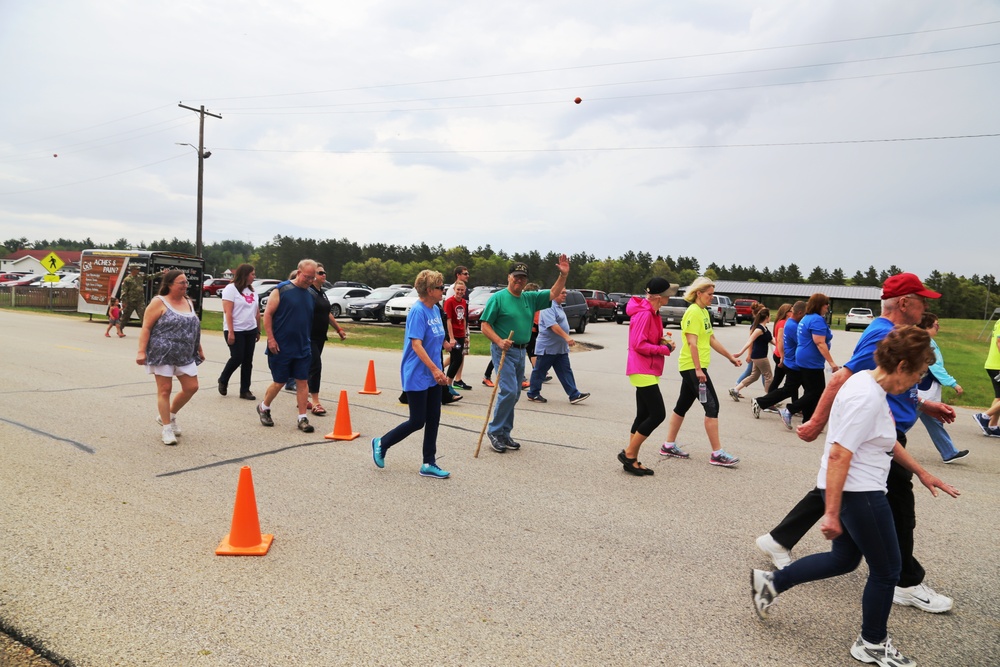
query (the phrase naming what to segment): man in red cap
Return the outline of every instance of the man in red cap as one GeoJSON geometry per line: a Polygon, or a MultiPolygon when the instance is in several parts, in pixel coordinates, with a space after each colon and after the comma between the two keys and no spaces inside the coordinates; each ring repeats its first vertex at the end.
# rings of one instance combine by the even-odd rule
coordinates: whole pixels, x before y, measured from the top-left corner
{"type": "MultiPolygon", "coordinates": [[[[926,299],[940,299],[940,294],[926,288],[913,273],[901,273],[888,278],[883,285],[882,314],[869,325],[857,343],[852,357],[830,380],[811,418],[796,430],[800,439],[810,442],[818,437],[826,425],[836,393],[854,373],[875,369],[874,352],[879,342],[898,326],[914,325],[920,322],[926,307],[926,299]]],[[[952,609],[953,600],[934,591],[923,582],[925,571],[913,554],[913,535],[915,524],[915,503],[911,473],[893,460],[887,480],[887,498],[893,514],[902,563],[900,578],[896,586],[893,603],[914,607],[933,613],[941,613],[952,609]]],[[[790,550],[825,513],[825,501],[819,488],[813,488],[772,531],[757,538],[757,546],[768,555],[779,569],[791,562],[790,550]]],[[[944,403],[919,400],[916,385],[902,394],[888,395],[888,402],[896,424],[896,440],[905,447],[906,433],[918,419],[917,409],[947,424],[955,420],[955,410],[944,403]]],[[[936,495],[935,486],[951,494],[953,488],[928,473],[919,480],[936,495]]]]}

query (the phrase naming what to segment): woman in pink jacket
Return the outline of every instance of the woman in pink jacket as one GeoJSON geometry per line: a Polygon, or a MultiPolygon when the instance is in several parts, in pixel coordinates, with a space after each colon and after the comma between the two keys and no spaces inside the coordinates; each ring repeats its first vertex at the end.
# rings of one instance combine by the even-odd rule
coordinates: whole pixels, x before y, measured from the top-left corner
{"type": "MultiPolygon", "coordinates": [[[[645,297],[633,296],[625,308],[630,320],[628,356],[626,372],[636,391],[637,414],[631,428],[631,434],[627,448],[619,453],[618,458],[626,472],[636,476],[653,475],[654,471],[644,467],[637,460],[640,446],[666,418],[666,411],[658,383],[664,367],[664,359],[675,347],[674,342],[663,337],[663,326],[658,310],[669,297],[676,293],[678,286],[658,277],[654,277],[647,284],[645,297]]],[[[676,450],[686,458],[686,453],[676,450]]]]}

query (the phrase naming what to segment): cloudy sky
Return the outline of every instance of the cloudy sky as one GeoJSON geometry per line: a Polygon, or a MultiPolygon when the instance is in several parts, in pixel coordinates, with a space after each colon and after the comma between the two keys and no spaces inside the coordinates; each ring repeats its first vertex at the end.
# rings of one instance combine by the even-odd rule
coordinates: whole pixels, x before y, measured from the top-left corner
{"type": "Polygon", "coordinates": [[[853,270],[894,265],[920,273],[995,274],[1000,211],[1000,3],[982,0],[782,0],[462,2],[447,1],[189,0],[138,2],[126,0],[2,0],[0,15],[0,238],[195,239],[197,160],[198,133],[198,114],[178,107],[178,102],[223,115],[205,120],[204,242],[236,238],[262,245],[277,234],[371,242],[587,252],[603,258],[632,250],[731,264],[853,270]]]}

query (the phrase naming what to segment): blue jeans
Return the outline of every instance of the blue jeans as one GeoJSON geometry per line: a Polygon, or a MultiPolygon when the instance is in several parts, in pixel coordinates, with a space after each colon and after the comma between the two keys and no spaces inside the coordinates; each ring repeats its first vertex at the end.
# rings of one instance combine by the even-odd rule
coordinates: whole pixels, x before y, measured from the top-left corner
{"type": "Polygon", "coordinates": [[[931,438],[933,443],[943,460],[947,460],[959,453],[942,423],[930,416],[918,411],[919,418],[926,428],[931,438]]]}
{"type": "Polygon", "coordinates": [[[545,354],[537,356],[534,369],[531,375],[528,397],[537,397],[540,393],[542,383],[549,369],[553,369],[564,390],[571,400],[576,398],[582,393],[576,388],[575,378],[570,365],[568,353],[564,354],[545,354]]]}
{"type": "Polygon", "coordinates": [[[880,491],[843,492],[840,518],[844,532],[834,540],[830,551],[804,557],[775,572],[773,581],[776,591],[780,593],[802,583],[838,576],[856,570],[863,555],[869,567],[869,574],[862,598],[862,638],[871,643],[881,643],[887,636],[887,620],[891,610],[894,591],[901,571],[901,558],[892,511],[884,493],[880,491]]]}
{"type": "MultiPolygon", "coordinates": [[[[501,371],[497,374],[497,397],[493,416],[488,426],[488,433],[498,437],[509,438],[513,427],[514,411],[521,392],[521,379],[524,375],[526,356],[526,350],[512,347],[507,351],[501,371]]],[[[500,368],[501,348],[495,344],[491,344],[491,354],[494,366],[500,368]]]]}

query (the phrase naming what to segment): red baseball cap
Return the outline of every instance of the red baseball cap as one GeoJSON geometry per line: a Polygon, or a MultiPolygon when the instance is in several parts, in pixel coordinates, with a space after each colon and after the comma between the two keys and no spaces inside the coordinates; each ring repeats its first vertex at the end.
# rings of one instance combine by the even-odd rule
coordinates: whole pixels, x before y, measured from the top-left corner
{"type": "Polygon", "coordinates": [[[883,285],[882,300],[913,294],[922,297],[936,299],[941,297],[941,294],[926,288],[915,274],[909,273],[901,273],[888,277],[883,285]]]}

